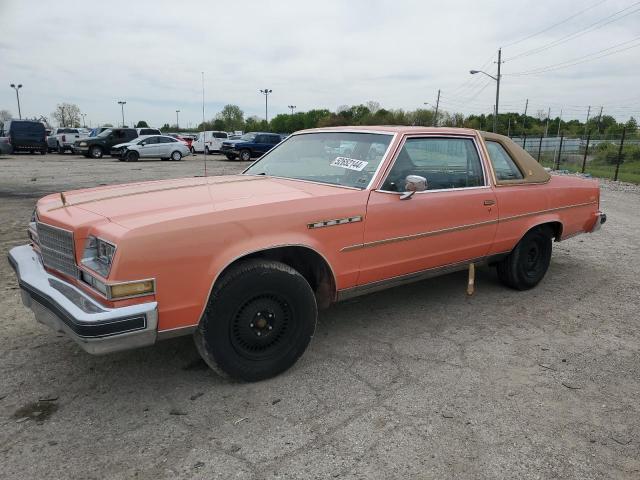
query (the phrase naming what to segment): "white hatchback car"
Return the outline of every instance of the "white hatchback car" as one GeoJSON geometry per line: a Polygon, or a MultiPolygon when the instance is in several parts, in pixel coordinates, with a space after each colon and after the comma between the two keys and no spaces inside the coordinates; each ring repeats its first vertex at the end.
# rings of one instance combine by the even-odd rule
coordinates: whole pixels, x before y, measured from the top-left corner
{"type": "Polygon", "coordinates": [[[189,147],[184,143],[172,137],[165,135],[153,135],[149,136],[139,137],[130,142],[117,145],[111,150],[112,156],[119,156],[121,161],[135,161],[146,158],[159,158],[163,160],[169,160],[180,161],[182,157],[190,155],[189,147]]]}

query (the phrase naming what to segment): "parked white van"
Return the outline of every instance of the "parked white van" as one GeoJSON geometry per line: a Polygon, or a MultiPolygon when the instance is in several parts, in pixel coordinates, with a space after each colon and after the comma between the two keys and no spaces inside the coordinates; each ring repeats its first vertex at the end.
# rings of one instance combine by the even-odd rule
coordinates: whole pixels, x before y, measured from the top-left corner
{"type": "Polygon", "coordinates": [[[191,147],[192,153],[199,153],[204,152],[208,154],[213,153],[220,153],[222,142],[228,138],[228,133],[221,131],[206,131],[204,132],[199,132],[193,141],[191,147]]]}

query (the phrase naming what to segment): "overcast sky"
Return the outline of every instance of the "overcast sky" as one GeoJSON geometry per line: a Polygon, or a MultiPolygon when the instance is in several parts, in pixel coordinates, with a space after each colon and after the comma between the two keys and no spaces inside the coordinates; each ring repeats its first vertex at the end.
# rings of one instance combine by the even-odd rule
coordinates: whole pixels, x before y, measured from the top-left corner
{"type": "Polygon", "coordinates": [[[17,117],[15,93],[8,84],[21,82],[22,115],[50,115],[58,102],[77,103],[92,125],[121,122],[119,100],[126,100],[125,119],[128,125],[142,119],[156,126],[175,122],[175,110],[180,109],[180,126],[197,125],[202,119],[201,71],[204,75],[206,119],[212,118],[226,103],[238,104],[246,114],[264,116],[264,96],[258,92],[262,88],[274,89],[269,99],[269,116],[288,111],[287,105],[294,104],[300,110],[335,107],[375,100],[386,108],[414,109],[435,101],[438,88],[442,90],[441,109],[466,113],[490,112],[495,99],[495,82],[480,74],[472,76],[467,72],[473,67],[495,73],[497,49],[504,45],[500,111],[523,111],[528,97],[530,114],[551,107],[553,117],[564,109],[563,119],[586,117],[588,104],[626,121],[630,114],[640,118],[640,47],[578,65],[534,75],[509,75],[572,60],[629,41],[614,50],[640,44],[640,13],[640,3],[611,18],[624,17],[566,42],[563,38],[634,4],[634,0],[582,1],[534,0],[433,2],[425,0],[217,1],[68,1],[0,0],[0,109],[8,109],[17,117]],[[543,33],[510,46],[517,41],[549,27],[593,5],[591,9],[543,33]],[[557,40],[563,43],[540,52],[509,60],[517,55],[557,40]]]}

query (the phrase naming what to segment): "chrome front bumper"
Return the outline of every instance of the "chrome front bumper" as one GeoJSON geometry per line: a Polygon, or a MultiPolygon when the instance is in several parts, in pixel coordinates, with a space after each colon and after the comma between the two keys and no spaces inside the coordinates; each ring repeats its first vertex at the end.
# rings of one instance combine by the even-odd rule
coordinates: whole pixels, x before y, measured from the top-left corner
{"type": "Polygon", "coordinates": [[[87,352],[93,354],[102,354],[154,344],[157,336],[157,301],[116,308],[109,308],[100,304],[76,287],[48,273],[44,268],[40,257],[29,244],[11,249],[8,256],[9,262],[16,272],[21,290],[23,304],[32,310],[37,321],[57,331],[63,332],[73,339],[87,352]]]}
{"type": "Polygon", "coordinates": [[[591,230],[590,229],[590,233],[592,233],[601,229],[602,225],[607,221],[607,217],[605,213],[599,211],[595,214],[596,218],[593,226],[591,230]]]}

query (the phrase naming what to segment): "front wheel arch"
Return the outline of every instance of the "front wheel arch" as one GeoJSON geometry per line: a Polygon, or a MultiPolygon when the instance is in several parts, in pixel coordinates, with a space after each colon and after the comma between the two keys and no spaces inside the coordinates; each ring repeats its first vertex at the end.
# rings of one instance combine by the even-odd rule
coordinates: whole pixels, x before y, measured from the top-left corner
{"type": "Polygon", "coordinates": [[[285,246],[273,246],[262,249],[244,253],[228,263],[222,268],[214,279],[205,300],[205,306],[216,286],[228,271],[241,262],[250,259],[262,259],[282,262],[300,273],[307,281],[314,292],[319,310],[327,308],[337,300],[337,287],[335,274],[328,260],[321,254],[312,248],[305,245],[287,245],[285,246]]]}

